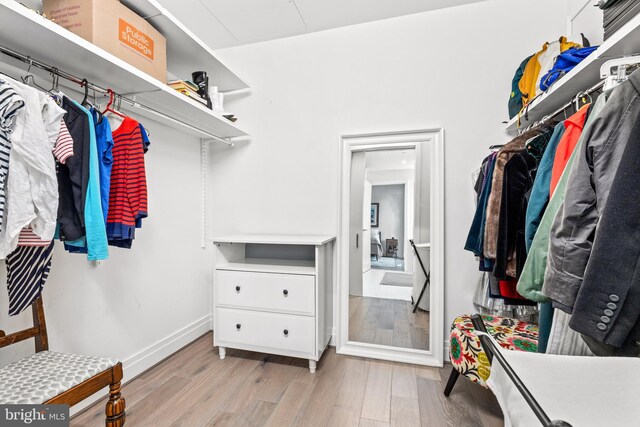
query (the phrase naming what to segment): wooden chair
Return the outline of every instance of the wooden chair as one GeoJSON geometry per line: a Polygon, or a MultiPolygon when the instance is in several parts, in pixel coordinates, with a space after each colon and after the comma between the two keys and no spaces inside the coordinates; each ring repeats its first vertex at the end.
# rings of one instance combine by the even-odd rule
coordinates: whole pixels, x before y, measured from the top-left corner
{"type": "Polygon", "coordinates": [[[31,338],[35,339],[36,354],[0,369],[0,384],[5,383],[8,390],[4,390],[4,395],[10,395],[12,390],[21,390],[14,396],[4,396],[0,403],[30,404],[35,403],[75,405],[105,387],[109,386],[110,394],[106,407],[106,427],[122,427],[125,423],[125,399],[121,396],[122,364],[116,360],[57,353],[48,351],[48,339],[42,299],[40,296],[32,305],[33,327],[7,335],[0,329],[0,348],[8,346],[31,338]],[[37,374],[41,371],[46,373],[47,379],[39,380],[37,374]],[[58,374],[59,378],[52,379],[52,374],[58,374]],[[28,397],[33,388],[33,398],[28,397]],[[43,393],[42,386],[49,386],[43,393]]]}

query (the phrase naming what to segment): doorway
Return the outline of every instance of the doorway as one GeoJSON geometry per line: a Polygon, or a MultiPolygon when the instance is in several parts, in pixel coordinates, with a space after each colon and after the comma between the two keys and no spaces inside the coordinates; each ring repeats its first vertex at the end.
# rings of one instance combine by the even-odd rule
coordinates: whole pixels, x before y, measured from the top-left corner
{"type": "Polygon", "coordinates": [[[442,246],[441,242],[442,204],[438,199],[442,192],[433,186],[442,184],[442,168],[438,163],[442,155],[442,131],[427,131],[343,137],[340,252],[346,256],[339,255],[338,324],[338,352],[376,358],[437,366],[441,366],[443,358],[442,327],[443,318],[442,295],[442,246]]]}

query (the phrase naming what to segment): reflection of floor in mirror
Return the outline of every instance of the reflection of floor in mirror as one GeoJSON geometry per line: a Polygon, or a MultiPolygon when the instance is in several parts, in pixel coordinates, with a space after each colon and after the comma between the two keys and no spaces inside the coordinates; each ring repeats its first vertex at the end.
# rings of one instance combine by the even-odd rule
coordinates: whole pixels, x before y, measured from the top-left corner
{"type": "Polygon", "coordinates": [[[367,297],[383,298],[388,299],[394,299],[407,301],[411,301],[412,288],[410,287],[379,285],[386,272],[385,270],[370,269],[363,274],[363,295],[367,297]]]}
{"type": "Polygon", "coordinates": [[[384,256],[377,259],[373,258],[371,260],[371,265],[372,269],[378,269],[394,271],[404,271],[404,259],[391,257],[386,257],[384,256]]]}
{"type": "Polygon", "coordinates": [[[349,323],[349,341],[360,342],[423,350],[429,350],[429,313],[419,309],[416,313],[412,313],[413,307],[408,301],[390,299],[350,296],[349,301],[350,316],[349,323]]]}

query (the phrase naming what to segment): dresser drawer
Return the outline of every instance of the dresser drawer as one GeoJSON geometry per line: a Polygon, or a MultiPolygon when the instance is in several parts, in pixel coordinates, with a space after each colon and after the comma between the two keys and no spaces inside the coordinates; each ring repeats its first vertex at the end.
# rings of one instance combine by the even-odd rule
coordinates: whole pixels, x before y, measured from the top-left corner
{"type": "Polygon", "coordinates": [[[216,310],[217,316],[217,323],[215,333],[217,337],[217,341],[247,345],[255,347],[267,348],[310,354],[315,354],[315,318],[313,317],[278,314],[234,309],[219,308],[216,310]]]}
{"type": "Polygon", "coordinates": [[[314,316],[315,312],[315,276],[262,273],[230,271],[218,270],[216,278],[216,306],[234,307],[308,315],[314,316]]]}

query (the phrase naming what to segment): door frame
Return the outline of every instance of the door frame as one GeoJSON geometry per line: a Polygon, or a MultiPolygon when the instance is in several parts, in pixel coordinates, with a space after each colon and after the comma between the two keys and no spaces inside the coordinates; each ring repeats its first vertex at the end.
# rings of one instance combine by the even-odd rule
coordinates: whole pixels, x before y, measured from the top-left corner
{"type": "MultiPolygon", "coordinates": [[[[411,250],[409,242],[409,235],[413,236],[416,229],[419,229],[415,214],[416,206],[419,205],[419,195],[414,194],[413,201],[413,209],[411,213],[408,204],[409,196],[409,192],[413,190],[415,192],[416,188],[415,184],[411,190],[409,180],[382,180],[377,182],[374,186],[399,185],[404,185],[404,214],[403,241],[401,241],[405,263],[405,271],[395,271],[393,272],[402,273],[413,274],[414,264],[407,255],[411,250]],[[410,216],[414,218],[413,225],[414,223],[413,231],[409,233],[411,221],[408,220],[410,216]]],[[[414,176],[417,169],[417,159],[416,161],[416,167],[414,167],[414,176]]],[[[416,156],[420,153],[416,152],[416,156]]]]}
{"type": "MultiPolygon", "coordinates": [[[[444,187],[444,130],[440,128],[429,129],[352,135],[342,135],[340,141],[340,168],[341,174],[339,200],[339,228],[337,246],[337,291],[334,295],[336,333],[336,353],[356,356],[422,365],[442,367],[444,359],[444,187]],[[428,351],[349,341],[349,228],[351,157],[353,152],[371,149],[381,149],[415,148],[417,155],[423,149],[430,149],[430,206],[431,280],[429,289],[431,305],[429,337],[430,347],[428,351]]],[[[416,155],[416,172],[421,169],[422,156],[416,155]]],[[[420,192],[420,178],[416,175],[416,191],[420,192]]],[[[414,215],[414,220],[418,225],[419,215],[414,215]]]]}

